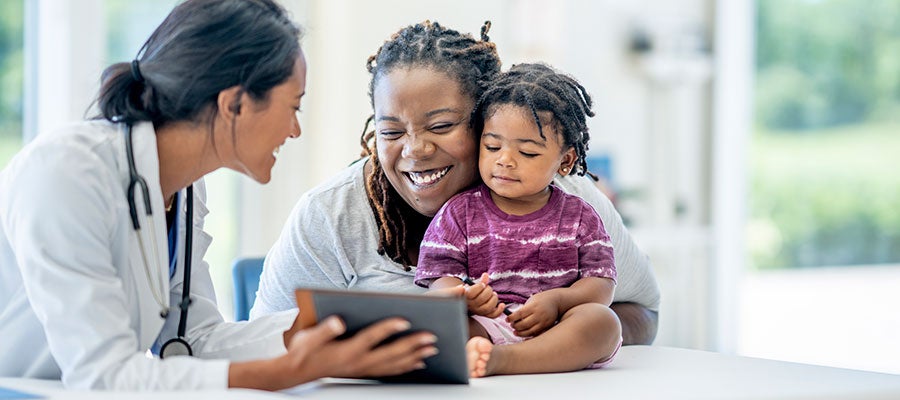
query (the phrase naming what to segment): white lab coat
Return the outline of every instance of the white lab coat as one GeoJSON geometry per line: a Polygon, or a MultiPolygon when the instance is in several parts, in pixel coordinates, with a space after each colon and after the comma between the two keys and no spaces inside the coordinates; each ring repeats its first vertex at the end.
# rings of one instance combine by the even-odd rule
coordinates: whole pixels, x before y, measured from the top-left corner
{"type": "Polygon", "coordinates": [[[10,162],[0,174],[0,375],[63,380],[66,387],[126,390],[143,389],[194,389],[227,387],[228,362],[272,357],[285,352],[282,335],[293,319],[292,312],[249,323],[225,323],[217,310],[208,264],[202,259],[212,239],[202,228],[207,211],[205,187],[202,180],[194,184],[193,251],[190,309],[186,337],[198,357],[148,358],[145,352],[157,342],[163,343],[176,335],[183,276],[184,208],[178,214],[177,270],[169,281],[166,222],[160,186],[155,132],[151,123],[135,124],[133,131],[136,170],[148,183],[153,213],[152,220],[143,215],[143,205],[138,206],[149,266],[144,265],[125,194],[129,181],[124,142],[124,126],[94,120],[73,125],[38,137],[10,162]],[[163,289],[170,305],[168,318],[162,319],[147,277],[157,282],[169,282],[163,289]],[[150,224],[155,224],[156,248],[152,247],[150,224]],[[155,265],[154,251],[163,265],[155,265]]]}

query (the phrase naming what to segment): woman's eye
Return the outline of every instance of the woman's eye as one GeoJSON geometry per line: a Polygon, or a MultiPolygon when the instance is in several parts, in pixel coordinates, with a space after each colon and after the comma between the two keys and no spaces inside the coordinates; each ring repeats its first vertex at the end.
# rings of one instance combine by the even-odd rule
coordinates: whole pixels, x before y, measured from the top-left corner
{"type": "Polygon", "coordinates": [[[384,137],[387,139],[395,139],[400,137],[401,136],[403,132],[399,131],[389,130],[383,130],[378,132],[380,136],[384,137]]]}
{"type": "Polygon", "coordinates": [[[436,133],[445,133],[449,131],[454,125],[455,124],[447,123],[440,123],[434,125],[429,128],[430,131],[436,133]]]}

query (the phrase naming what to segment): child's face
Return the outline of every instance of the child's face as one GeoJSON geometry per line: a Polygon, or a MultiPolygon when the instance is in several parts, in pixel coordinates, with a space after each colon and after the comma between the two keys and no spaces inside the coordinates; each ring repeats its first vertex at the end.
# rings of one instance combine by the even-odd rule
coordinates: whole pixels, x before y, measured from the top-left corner
{"type": "MultiPolygon", "coordinates": [[[[507,199],[523,202],[532,201],[538,202],[547,200],[548,187],[557,172],[564,175],[570,170],[577,158],[574,149],[570,147],[563,151],[563,139],[556,129],[544,124],[543,130],[546,140],[541,138],[539,129],[531,112],[521,107],[512,105],[502,105],[485,122],[480,144],[479,161],[480,175],[487,186],[497,195],[507,199]]],[[[542,121],[550,121],[550,115],[539,113],[542,121]]]]}

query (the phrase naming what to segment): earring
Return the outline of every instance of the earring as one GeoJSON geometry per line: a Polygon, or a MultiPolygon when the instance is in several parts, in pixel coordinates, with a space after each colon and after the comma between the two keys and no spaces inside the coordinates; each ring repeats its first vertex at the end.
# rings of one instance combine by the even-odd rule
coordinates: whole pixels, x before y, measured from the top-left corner
{"type": "Polygon", "coordinates": [[[567,167],[563,167],[562,170],[563,173],[566,174],[569,172],[569,168],[567,167]]]}

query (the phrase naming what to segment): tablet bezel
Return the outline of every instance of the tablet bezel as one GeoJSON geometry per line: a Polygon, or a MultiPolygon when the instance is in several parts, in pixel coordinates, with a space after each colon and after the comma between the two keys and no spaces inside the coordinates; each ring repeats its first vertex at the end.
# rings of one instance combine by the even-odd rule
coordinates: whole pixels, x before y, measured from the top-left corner
{"type": "Polygon", "coordinates": [[[388,341],[412,332],[427,331],[436,335],[439,339],[435,345],[440,352],[436,355],[425,359],[426,368],[397,376],[377,378],[386,382],[409,383],[447,383],[468,384],[468,370],[466,363],[465,345],[468,338],[468,326],[465,301],[460,297],[454,297],[362,291],[304,288],[295,290],[301,327],[309,327],[331,315],[339,315],[347,326],[347,332],[339,338],[349,337],[370,324],[389,317],[402,317],[411,323],[411,329],[391,337],[388,341]]]}

